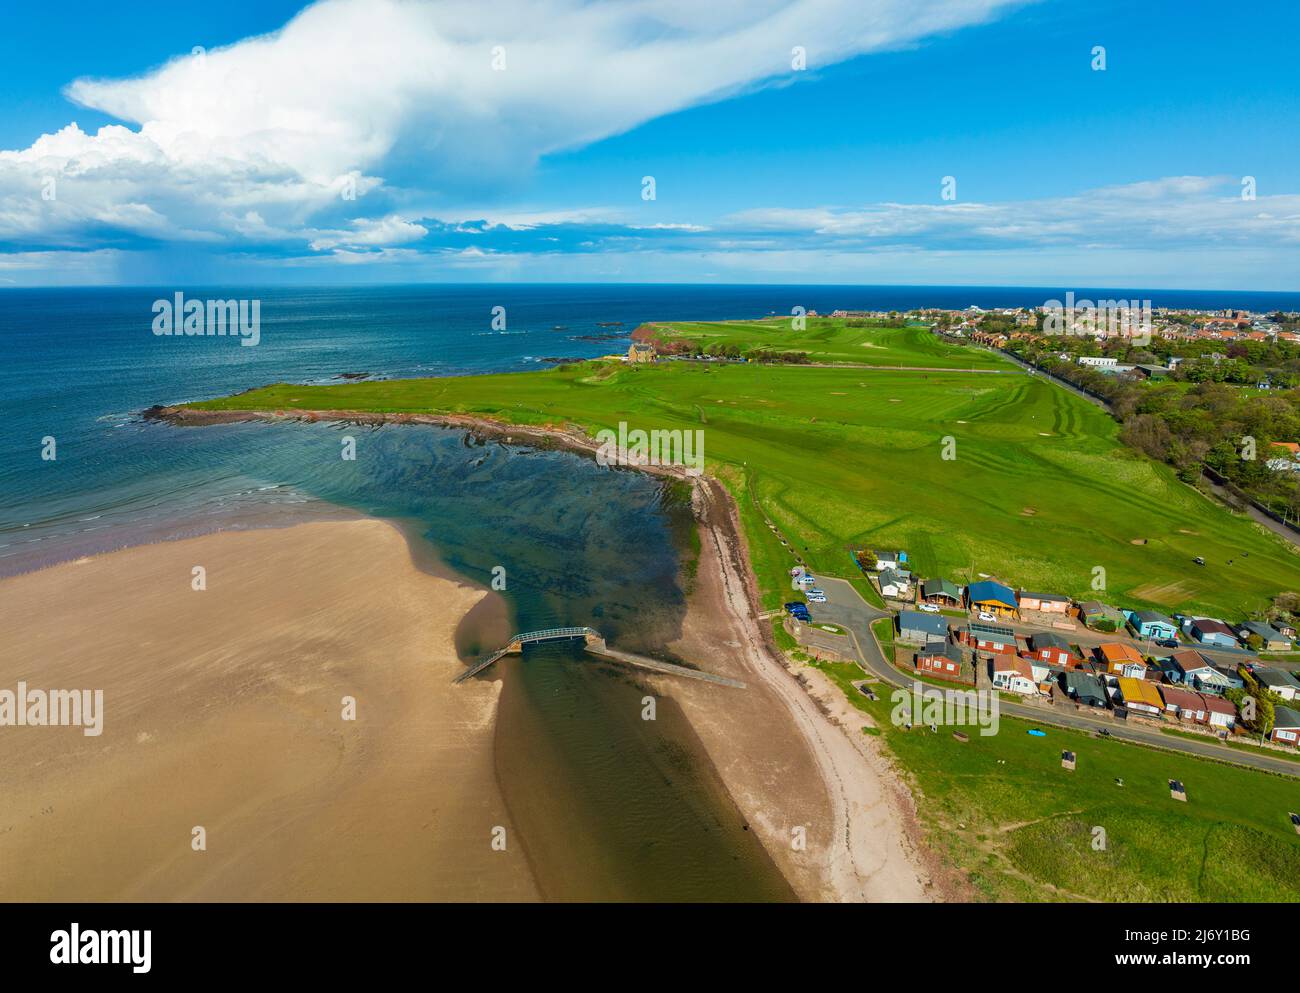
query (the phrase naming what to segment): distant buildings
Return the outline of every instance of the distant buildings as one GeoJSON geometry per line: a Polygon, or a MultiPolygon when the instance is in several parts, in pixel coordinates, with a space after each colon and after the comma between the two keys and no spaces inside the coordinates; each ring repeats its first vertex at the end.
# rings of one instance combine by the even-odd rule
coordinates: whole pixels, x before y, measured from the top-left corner
{"type": "Polygon", "coordinates": [[[635,364],[655,363],[657,355],[655,346],[648,342],[634,341],[629,347],[627,355],[627,362],[635,364]]]}

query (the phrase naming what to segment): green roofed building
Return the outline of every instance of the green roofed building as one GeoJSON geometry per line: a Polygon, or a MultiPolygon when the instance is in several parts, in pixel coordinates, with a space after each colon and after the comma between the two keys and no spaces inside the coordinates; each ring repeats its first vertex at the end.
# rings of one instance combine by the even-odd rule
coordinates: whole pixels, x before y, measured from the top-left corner
{"type": "Polygon", "coordinates": [[[960,606],[962,602],[961,588],[952,582],[941,578],[926,580],[922,586],[922,598],[924,602],[941,606],[960,606]]]}
{"type": "Polygon", "coordinates": [[[1123,613],[1116,608],[1096,601],[1087,601],[1079,604],[1079,615],[1085,625],[1096,630],[1109,631],[1119,631],[1125,627],[1126,619],[1123,613]]]}

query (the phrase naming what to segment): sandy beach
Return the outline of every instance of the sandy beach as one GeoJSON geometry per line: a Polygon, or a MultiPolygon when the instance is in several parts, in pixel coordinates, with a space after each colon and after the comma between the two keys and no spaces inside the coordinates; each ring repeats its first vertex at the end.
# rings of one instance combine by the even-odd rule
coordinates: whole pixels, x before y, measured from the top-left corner
{"type": "Polygon", "coordinates": [[[530,900],[538,894],[495,783],[491,735],[500,683],[483,681],[452,687],[450,679],[462,669],[452,644],[456,624],[485,594],[417,569],[401,531],[382,521],[361,520],[222,534],[133,548],[0,581],[0,685],[103,690],[103,731],[92,738],[76,727],[0,727],[6,757],[0,768],[0,900],[530,900]],[[191,589],[194,566],[206,568],[206,591],[191,589]],[[492,850],[492,831],[505,828],[506,851],[492,850]],[[194,828],[205,829],[206,851],[193,850],[194,828]],[[344,697],[355,699],[356,720],[344,720],[344,697]]]}
{"type": "Polygon", "coordinates": [[[682,705],[735,800],[800,898],[807,901],[868,902],[926,901],[935,898],[898,781],[860,729],[862,722],[833,685],[813,686],[816,698],[786,667],[759,620],[756,589],[730,496],[715,480],[700,480],[696,489],[696,509],[701,535],[701,555],[683,638],[670,648],[708,670],[746,680],[747,690],[724,695],[706,686],[663,684],[682,705]],[[802,828],[802,848],[795,843],[796,828],[802,828]]]}

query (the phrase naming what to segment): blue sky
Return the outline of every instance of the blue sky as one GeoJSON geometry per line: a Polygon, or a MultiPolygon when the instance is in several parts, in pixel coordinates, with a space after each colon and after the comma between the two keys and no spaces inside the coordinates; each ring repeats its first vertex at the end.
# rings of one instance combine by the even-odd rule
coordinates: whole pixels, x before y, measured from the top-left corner
{"type": "Polygon", "coordinates": [[[8,77],[0,108],[0,286],[64,282],[534,280],[933,283],[1295,290],[1300,286],[1300,88],[1294,84],[1294,44],[1300,19],[1291,3],[1151,3],[971,0],[766,0],[708,5],[670,1],[586,5],[568,1],[401,4],[379,0],[327,0],[294,20],[302,5],[269,1],[198,6],[135,2],[117,10],[82,2],[9,12],[0,46],[8,77]],[[795,45],[807,49],[807,70],[790,68],[795,45]],[[943,177],[955,178],[956,200],[941,199],[943,177]],[[1105,46],[1105,71],[1093,70],[1093,46],[1105,46]],[[655,200],[642,199],[645,175],[655,177],[655,200]],[[1253,177],[1254,199],[1242,198],[1243,177],[1253,177]]]}

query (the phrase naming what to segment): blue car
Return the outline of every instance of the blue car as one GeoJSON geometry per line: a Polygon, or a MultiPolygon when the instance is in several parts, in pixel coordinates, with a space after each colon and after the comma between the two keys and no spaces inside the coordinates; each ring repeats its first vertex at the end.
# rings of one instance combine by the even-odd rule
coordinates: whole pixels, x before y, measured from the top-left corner
{"type": "Polygon", "coordinates": [[[802,602],[791,602],[784,605],[785,610],[793,616],[801,620],[811,620],[807,606],[802,602]]]}

